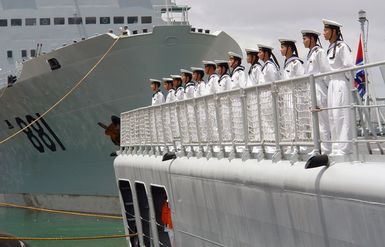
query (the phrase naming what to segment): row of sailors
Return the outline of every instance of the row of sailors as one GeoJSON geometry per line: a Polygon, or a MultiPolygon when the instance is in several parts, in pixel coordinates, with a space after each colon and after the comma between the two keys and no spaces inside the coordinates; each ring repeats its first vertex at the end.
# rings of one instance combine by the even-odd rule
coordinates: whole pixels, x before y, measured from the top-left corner
{"type": "MultiPolygon", "coordinates": [[[[307,74],[317,74],[354,66],[350,48],[343,40],[341,29],[342,25],[334,21],[324,20],[324,37],[330,44],[326,51],[322,48],[319,37],[320,33],[313,30],[302,30],[303,44],[309,50],[305,64],[299,59],[295,40],[285,39],[279,39],[281,46],[281,53],[285,58],[284,66],[282,71],[273,53],[273,48],[269,46],[258,44],[258,49],[246,49],[247,61],[251,65],[247,74],[241,63],[243,56],[229,51],[229,60],[203,61],[204,69],[192,66],[191,71],[181,69],[181,75],[171,75],[171,78],[163,78],[165,89],[169,92],[165,100],[160,90],[160,81],[151,79],[151,83],[154,93],[152,101],[153,105],[196,97],[237,88],[271,82],[281,79],[288,79],[307,74]],[[202,80],[205,73],[207,77],[207,84],[202,80]],[[184,82],[185,88],[181,87],[184,82]]],[[[316,80],[317,107],[321,108],[345,106],[350,104],[351,98],[348,83],[354,83],[348,81],[344,74],[338,74],[328,78],[320,78],[316,80]]],[[[343,141],[352,140],[351,121],[349,109],[336,109],[329,111],[323,111],[319,113],[320,134],[322,140],[336,140],[343,141]]],[[[322,143],[322,149],[323,153],[347,154],[352,152],[352,143],[340,143],[336,144],[322,143]]]]}

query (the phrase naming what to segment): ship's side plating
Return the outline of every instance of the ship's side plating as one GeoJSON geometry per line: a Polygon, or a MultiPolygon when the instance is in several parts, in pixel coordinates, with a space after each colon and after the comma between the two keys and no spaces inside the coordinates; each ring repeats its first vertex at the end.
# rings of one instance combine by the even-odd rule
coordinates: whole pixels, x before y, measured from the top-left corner
{"type": "MultiPolygon", "coordinates": [[[[385,241],[383,233],[385,229],[385,183],[383,177],[385,168],[374,155],[364,163],[344,161],[332,161],[332,166],[306,170],[304,161],[291,164],[288,160],[274,163],[270,160],[252,160],[244,161],[237,159],[229,161],[228,159],[182,158],[162,162],[160,156],[122,154],[114,160],[117,180],[125,180],[131,183],[134,204],[136,208],[137,225],[141,225],[135,188],[135,183],[144,183],[147,192],[151,191],[152,186],[165,186],[169,197],[177,246],[296,246],[321,246],[371,246],[382,246],[385,241]]],[[[150,206],[153,246],[158,246],[156,234],[154,208],[150,206]]],[[[152,204],[151,193],[148,193],[148,201],[152,204]]]]}
{"type": "MultiPolygon", "coordinates": [[[[152,33],[135,35],[121,38],[105,59],[91,74],[79,88],[44,118],[44,122],[39,121],[40,127],[36,125],[2,145],[0,152],[1,161],[0,170],[0,192],[6,200],[15,195],[28,203],[45,207],[87,211],[116,212],[117,207],[111,153],[118,149],[104,133],[98,122],[109,124],[112,115],[119,116],[120,112],[142,106],[149,105],[151,97],[147,76],[159,78],[178,72],[180,68],[200,64],[203,59],[212,58],[223,58],[228,50],[241,51],[234,40],[224,33],[206,34],[191,32],[189,26],[161,26],[154,28],[152,33]],[[110,206],[99,208],[96,197],[112,201],[110,206]],[[88,206],[78,202],[83,197],[88,206]],[[74,200],[69,202],[68,195],[74,200]]],[[[64,47],[26,62],[19,80],[13,87],[7,89],[0,99],[1,108],[0,113],[0,138],[4,139],[38,116],[44,112],[58,100],[85,75],[114,42],[116,37],[108,35],[102,35],[64,47]],[[47,61],[54,57],[62,68],[52,71],[47,61]]]]}

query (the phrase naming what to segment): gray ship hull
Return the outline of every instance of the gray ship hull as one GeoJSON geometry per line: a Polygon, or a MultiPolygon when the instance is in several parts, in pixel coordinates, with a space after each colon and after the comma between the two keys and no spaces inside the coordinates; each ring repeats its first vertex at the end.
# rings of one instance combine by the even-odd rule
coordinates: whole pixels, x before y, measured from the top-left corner
{"type": "MultiPolygon", "coordinates": [[[[143,34],[121,38],[103,61],[75,91],[40,121],[31,128],[13,138],[0,146],[0,200],[13,201],[53,208],[99,212],[116,212],[118,205],[116,198],[117,192],[110,153],[118,149],[104,133],[98,122],[109,125],[112,114],[119,116],[120,112],[151,104],[151,96],[148,83],[148,77],[160,78],[172,73],[178,73],[180,68],[199,65],[203,59],[223,58],[229,50],[240,52],[240,48],[234,40],[224,33],[210,34],[192,33],[189,26],[163,26],[154,28],[153,33],[143,34]],[[97,204],[98,197],[103,199],[97,204]]],[[[0,139],[4,139],[44,112],[64,95],[85,75],[112,44],[115,40],[111,35],[102,35],[54,51],[29,61],[25,62],[21,76],[16,84],[6,90],[0,100],[0,139]],[[46,60],[54,58],[62,65],[60,69],[52,71],[46,60]]]]}

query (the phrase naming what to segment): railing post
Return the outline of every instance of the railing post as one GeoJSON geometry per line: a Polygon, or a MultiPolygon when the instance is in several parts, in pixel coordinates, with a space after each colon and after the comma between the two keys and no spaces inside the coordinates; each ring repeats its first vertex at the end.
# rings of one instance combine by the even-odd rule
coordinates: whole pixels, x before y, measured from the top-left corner
{"type": "Polygon", "coordinates": [[[211,121],[208,108],[207,97],[204,97],[205,111],[208,126],[207,135],[208,135],[207,140],[207,149],[206,158],[209,159],[211,158],[214,152],[213,147],[213,133],[214,126],[212,126],[212,121],[211,121]]]}
{"type": "Polygon", "coordinates": [[[317,104],[316,91],[314,75],[312,73],[309,77],[311,99],[312,125],[313,133],[314,151],[313,149],[315,155],[319,155],[321,152],[321,142],[320,138],[319,119],[317,107],[317,104]]]}
{"type": "Polygon", "coordinates": [[[229,160],[231,160],[235,158],[236,156],[236,152],[235,139],[235,135],[234,131],[235,127],[233,123],[233,116],[234,118],[233,111],[233,103],[232,98],[230,93],[228,93],[227,96],[227,100],[229,111],[229,122],[231,134],[232,149],[228,157],[229,157],[229,160]]]}
{"type": "Polygon", "coordinates": [[[262,152],[260,152],[258,151],[257,155],[257,159],[260,160],[264,158],[265,156],[265,147],[263,143],[263,136],[264,134],[262,126],[261,109],[260,99],[259,88],[257,85],[255,89],[256,91],[257,104],[258,110],[257,114],[258,120],[259,138],[259,142],[261,143],[261,147],[262,152]]]}
{"type": "Polygon", "coordinates": [[[352,69],[350,72],[350,82],[348,82],[349,88],[352,94],[351,101],[351,106],[352,104],[351,111],[350,111],[353,122],[351,123],[353,126],[352,130],[353,142],[355,148],[354,153],[356,162],[357,161],[359,160],[359,143],[357,142],[358,136],[357,131],[358,133],[357,123],[356,125],[357,118],[356,109],[354,106],[354,98],[357,94],[356,90],[353,86],[354,80],[354,73],[352,69]]]}
{"type": "Polygon", "coordinates": [[[156,143],[157,142],[155,150],[155,156],[159,156],[161,152],[160,151],[159,140],[159,136],[157,127],[158,127],[156,114],[155,107],[153,109],[152,107],[153,113],[155,124],[156,139],[156,143]]]}
{"type": "Polygon", "coordinates": [[[163,155],[169,152],[169,150],[167,144],[166,137],[166,133],[164,123],[164,121],[163,116],[164,118],[163,111],[163,106],[160,106],[161,121],[162,128],[164,141],[164,146],[163,155]]]}
{"type": "Polygon", "coordinates": [[[203,155],[203,149],[201,143],[201,135],[199,127],[199,110],[201,110],[202,109],[198,109],[196,102],[196,101],[195,97],[193,101],[194,102],[194,106],[195,120],[195,124],[197,132],[198,146],[199,144],[198,149],[197,158],[201,158],[203,155]]]}
{"type": "Polygon", "coordinates": [[[218,110],[219,105],[218,102],[220,98],[215,94],[214,98],[215,106],[215,111],[217,122],[218,135],[219,141],[219,149],[220,149],[217,155],[218,160],[219,159],[224,158],[225,152],[223,144],[222,132],[221,123],[221,119],[218,110]]]}
{"type": "MultiPolygon", "coordinates": [[[[181,149],[179,153],[180,156],[185,156],[185,148],[183,144],[182,132],[179,120],[180,120],[180,116],[179,111],[180,106],[179,106],[178,102],[174,103],[177,105],[175,106],[176,112],[176,120],[178,124],[179,133],[181,146],[181,149]]],[[[177,149],[176,152],[177,154],[177,149]]]]}
{"type": "Polygon", "coordinates": [[[282,157],[282,153],[280,143],[280,138],[279,121],[278,106],[277,101],[277,97],[278,93],[277,86],[274,81],[271,84],[272,105],[273,116],[274,126],[274,131],[275,141],[276,151],[273,155],[273,162],[275,162],[281,159],[282,157]]]}
{"type": "Polygon", "coordinates": [[[244,140],[245,148],[242,154],[242,160],[244,161],[250,159],[249,137],[248,124],[247,104],[247,95],[244,88],[241,88],[240,94],[242,107],[242,118],[244,133],[244,140]]]}

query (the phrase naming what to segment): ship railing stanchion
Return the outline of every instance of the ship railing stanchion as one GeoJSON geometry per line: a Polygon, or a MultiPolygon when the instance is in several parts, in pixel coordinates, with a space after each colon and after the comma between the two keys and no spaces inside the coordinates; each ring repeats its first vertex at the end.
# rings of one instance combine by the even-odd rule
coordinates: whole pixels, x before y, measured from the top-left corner
{"type": "Polygon", "coordinates": [[[273,116],[274,128],[274,132],[275,144],[276,150],[272,158],[273,162],[276,162],[282,159],[282,153],[280,143],[280,138],[279,121],[279,117],[277,99],[278,94],[277,85],[274,81],[273,83],[271,83],[272,106],[273,116]]]}
{"type": "Polygon", "coordinates": [[[242,154],[242,160],[244,161],[250,159],[250,155],[249,138],[249,127],[248,123],[247,104],[247,96],[245,91],[246,90],[242,88],[240,92],[241,101],[242,107],[242,117],[244,137],[244,143],[245,147],[242,154]]]}
{"type": "Polygon", "coordinates": [[[163,132],[163,136],[164,142],[163,142],[164,147],[162,155],[164,155],[169,152],[167,144],[166,136],[165,127],[164,123],[165,123],[164,119],[163,118],[164,114],[163,116],[163,110],[164,106],[160,106],[160,112],[162,121],[161,123],[163,132]]]}
{"type": "Polygon", "coordinates": [[[149,154],[150,156],[155,155],[155,145],[154,136],[153,121],[151,113],[151,111],[149,108],[147,112],[148,114],[149,121],[150,133],[150,138],[151,136],[150,141],[151,145],[150,146],[150,150],[149,154]]]}
{"type": "MultiPolygon", "coordinates": [[[[172,105],[170,104],[169,110],[170,118],[170,128],[172,128],[174,126],[172,122],[175,121],[174,116],[175,118],[175,114],[172,114],[172,107],[171,107],[172,105]]],[[[177,149],[175,137],[174,135],[175,131],[171,131],[171,137],[172,143],[174,147],[174,153],[178,152],[177,151],[177,149]]],[[[176,105],[175,108],[176,110],[176,105]]]]}
{"type": "Polygon", "coordinates": [[[194,106],[195,120],[195,124],[197,132],[198,150],[197,154],[197,158],[201,158],[203,155],[203,150],[201,140],[202,140],[201,135],[199,120],[199,114],[198,114],[201,109],[198,109],[197,105],[197,101],[194,97],[193,103],[194,101],[194,106]]]}
{"type": "Polygon", "coordinates": [[[352,69],[349,74],[350,80],[348,83],[350,92],[351,90],[351,99],[352,99],[351,103],[350,114],[353,121],[351,122],[352,128],[351,128],[353,139],[352,141],[354,146],[354,156],[356,161],[360,160],[359,159],[359,143],[357,142],[358,138],[358,133],[357,135],[358,130],[357,125],[357,117],[355,104],[354,102],[358,103],[359,105],[359,101],[354,100],[356,99],[355,95],[357,95],[357,91],[356,90],[353,86],[354,80],[354,72],[352,69]]]}
{"type": "Polygon", "coordinates": [[[156,115],[155,107],[153,107],[152,110],[154,120],[155,128],[156,141],[155,150],[155,156],[159,156],[160,155],[159,138],[158,127],[157,129],[158,125],[156,115]]]}
{"type": "Polygon", "coordinates": [[[229,156],[228,157],[230,161],[236,157],[236,151],[237,153],[235,142],[235,127],[233,123],[234,117],[234,113],[233,111],[234,107],[233,102],[234,104],[233,97],[229,92],[227,95],[227,101],[229,113],[229,119],[230,131],[230,135],[232,146],[229,156]]]}
{"type": "MultiPolygon", "coordinates": [[[[207,97],[205,97],[203,98],[204,102],[204,107],[207,123],[207,136],[208,134],[207,141],[207,145],[206,158],[209,159],[212,157],[214,152],[213,147],[213,130],[214,126],[212,124],[212,120],[210,117],[208,108],[207,97]]],[[[212,97],[211,95],[210,97],[212,97]]]]}
{"type": "Polygon", "coordinates": [[[216,94],[214,94],[215,112],[217,123],[217,128],[219,140],[219,150],[217,154],[217,158],[220,159],[224,158],[225,152],[223,144],[222,133],[221,120],[220,115],[218,111],[220,97],[216,94]]]}
{"type": "Polygon", "coordinates": [[[192,144],[193,144],[193,135],[192,131],[190,127],[189,118],[189,113],[190,115],[189,108],[190,108],[188,104],[187,105],[187,101],[189,102],[192,100],[184,100],[184,112],[186,117],[186,121],[188,134],[190,147],[190,151],[187,153],[187,157],[191,157],[194,156],[194,148],[192,144]]]}
{"type": "Polygon", "coordinates": [[[292,104],[293,115],[294,121],[293,120],[294,128],[294,135],[293,139],[295,143],[293,146],[294,146],[294,149],[292,154],[291,161],[294,162],[298,161],[299,157],[299,153],[300,147],[297,143],[299,142],[298,133],[299,132],[297,124],[299,116],[298,113],[297,108],[298,110],[297,101],[298,101],[296,93],[296,85],[299,83],[291,79],[291,84],[292,92],[291,96],[292,104]]]}
{"type": "Polygon", "coordinates": [[[312,123],[313,131],[314,155],[320,155],[321,151],[320,128],[319,130],[319,118],[318,114],[317,105],[316,91],[314,75],[312,73],[309,77],[311,100],[312,123]]]}
{"type": "Polygon", "coordinates": [[[261,116],[260,99],[259,86],[257,85],[255,89],[257,102],[258,111],[257,113],[258,121],[259,137],[260,145],[261,143],[260,149],[261,151],[258,150],[257,157],[258,160],[265,158],[265,147],[263,141],[263,135],[262,120],[261,116]]]}
{"type": "Polygon", "coordinates": [[[181,145],[179,153],[176,149],[176,154],[177,152],[179,156],[185,156],[185,149],[182,136],[182,132],[181,127],[179,109],[180,109],[180,105],[177,101],[176,104],[175,108],[176,112],[176,121],[178,125],[179,132],[180,144],[181,145]]]}

